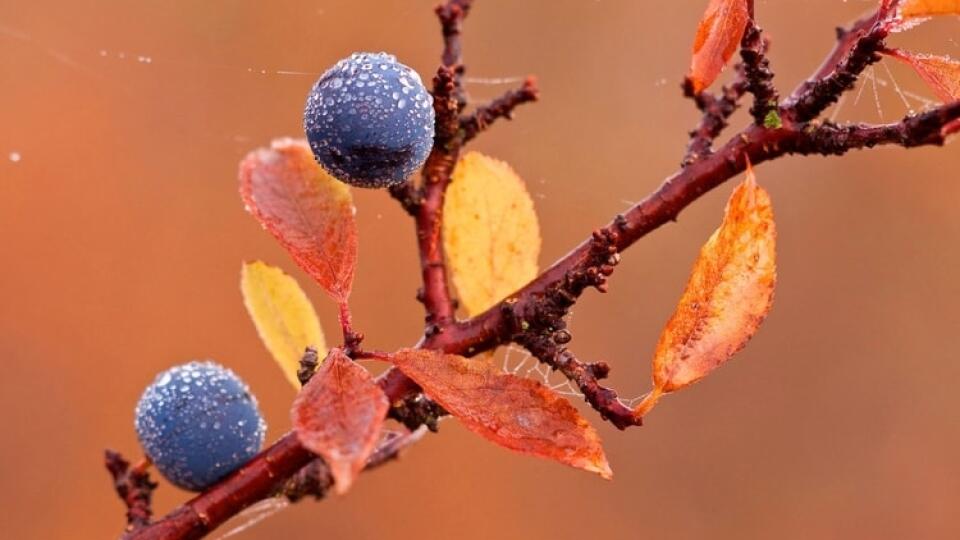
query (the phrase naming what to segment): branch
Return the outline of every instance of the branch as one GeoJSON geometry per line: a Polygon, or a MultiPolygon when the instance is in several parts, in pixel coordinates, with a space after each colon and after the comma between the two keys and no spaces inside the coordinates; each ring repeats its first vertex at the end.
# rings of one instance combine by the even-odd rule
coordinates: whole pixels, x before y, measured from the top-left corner
{"type": "Polygon", "coordinates": [[[868,67],[882,58],[879,53],[884,47],[884,41],[889,33],[884,24],[887,15],[882,7],[875,12],[857,21],[849,29],[837,28],[837,44],[814,75],[799,86],[784,104],[784,108],[789,110],[790,120],[798,122],[805,122],[816,118],[829,106],[837,101],[841,95],[854,86],[860,74],[868,67]]]}
{"type": "Polygon", "coordinates": [[[698,93],[693,92],[692,83],[687,79],[684,85],[684,92],[687,97],[693,99],[698,108],[703,114],[701,120],[696,128],[689,133],[690,139],[681,166],[685,167],[711,154],[713,143],[727,126],[729,118],[739,107],[740,100],[747,90],[748,86],[743,64],[741,63],[735,67],[737,75],[734,81],[729,85],[724,86],[719,97],[705,91],[698,93]]]}
{"type": "Polygon", "coordinates": [[[539,97],[539,91],[535,77],[526,78],[521,88],[509,91],[502,96],[479,108],[472,114],[461,119],[460,124],[462,132],[462,144],[468,142],[475,138],[478,134],[486,129],[499,118],[512,119],[512,115],[515,108],[522,104],[536,101],[539,97]]]}
{"type": "Polygon", "coordinates": [[[779,94],[773,83],[774,74],[771,69],[767,55],[770,45],[770,40],[763,36],[762,31],[752,18],[748,23],[741,45],[741,54],[744,76],[747,82],[747,90],[754,95],[754,103],[750,110],[756,124],[768,127],[780,127],[780,120],[778,111],[779,101],[779,94]]]}
{"type": "Polygon", "coordinates": [[[454,70],[446,66],[441,66],[434,80],[434,105],[436,116],[436,128],[434,145],[424,167],[422,192],[415,217],[423,285],[421,297],[426,310],[427,334],[437,332],[453,320],[455,308],[449,289],[441,236],[442,212],[446,189],[449,184],[454,166],[459,156],[460,146],[457,140],[460,106],[456,96],[457,85],[454,70]]]}
{"type": "Polygon", "coordinates": [[[127,532],[134,531],[149,525],[152,514],[151,501],[153,492],[159,485],[151,480],[148,473],[149,461],[145,460],[131,469],[129,462],[116,452],[107,449],[105,453],[105,465],[112,477],[116,493],[125,504],[127,508],[127,532]]]}
{"type": "Polygon", "coordinates": [[[838,125],[828,121],[815,129],[806,132],[806,140],[802,141],[794,151],[800,154],[842,155],[851,150],[869,148],[880,145],[897,145],[906,148],[929,145],[942,146],[950,134],[955,133],[958,127],[957,120],[960,116],[960,100],[916,115],[910,116],[897,123],[875,125],[871,124],[850,124],[838,125]]]}

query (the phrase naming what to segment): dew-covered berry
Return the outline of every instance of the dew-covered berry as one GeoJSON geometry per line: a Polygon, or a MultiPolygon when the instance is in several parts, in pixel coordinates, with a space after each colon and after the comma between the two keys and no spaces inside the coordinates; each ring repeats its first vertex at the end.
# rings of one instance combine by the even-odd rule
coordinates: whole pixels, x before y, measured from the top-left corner
{"type": "Polygon", "coordinates": [[[422,166],[431,149],[434,135],[434,113],[432,96],[426,89],[417,73],[387,53],[356,53],[339,62],[320,77],[311,90],[305,107],[304,126],[312,150],[318,162],[333,176],[347,183],[361,187],[384,187],[402,182],[422,166]]]}
{"type": "Polygon", "coordinates": [[[190,490],[199,491],[213,484],[245,463],[259,451],[264,439],[266,427],[258,409],[256,400],[245,383],[231,370],[210,361],[198,362],[194,361],[162,372],[144,392],[136,408],[135,427],[140,443],[161,474],[177,486],[190,490]]]}

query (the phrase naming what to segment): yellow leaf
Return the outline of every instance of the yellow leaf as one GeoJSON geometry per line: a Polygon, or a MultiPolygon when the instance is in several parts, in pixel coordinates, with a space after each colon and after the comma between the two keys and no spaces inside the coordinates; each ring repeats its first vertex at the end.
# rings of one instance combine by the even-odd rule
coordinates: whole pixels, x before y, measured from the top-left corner
{"type": "Polygon", "coordinates": [[[291,383],[299,390],[300,384],[297,375],[301,358],[307,346],[317,348],[318,358],[326,358],[327,352],[324,337],[314,308],[296,281],[281,270],[259,261],[243,264],[241,279],[241,289],[246,307],[264,344],[291,383]]]}
{"type": "Polygon", "coordinates": [[[925,17],[935,15],[960,14],[960,0],[905,0],[902,5],[900,11],[901,15],[905,18],[925,17]]]}
{"type": "Polygon", "coordinates": [[[723,222],[702,248],[676,310],[663,331],[656,348],[653,363],[654,393],[639,408],[647,411],[660,394],[678,390],[699,380],[739,351],[754,334],[771,307],[776,277],[775,246],[776,234],[770,198],[766,191],[757,185],[752,171],[748,171],[746,179],[734,191],[727,205],[723,222]]]}
{"type": "Polygon", "coordinates": [[[507,164],[472,151],[464,156],[456,166],[444,206],[443,239],[452,279],[459,293],[461,304],[471,316],[482,312],[535,277],[541,244],[539,225],[532,201],[522,181],[507,164]]]}

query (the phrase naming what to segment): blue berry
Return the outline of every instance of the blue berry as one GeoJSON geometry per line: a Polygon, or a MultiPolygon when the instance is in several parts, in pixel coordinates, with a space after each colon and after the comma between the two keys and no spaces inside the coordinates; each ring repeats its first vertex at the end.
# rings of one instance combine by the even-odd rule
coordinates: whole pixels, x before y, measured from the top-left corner
{"type": "Polygon", "coordinates": [[[258,409],[256,400],[244,382],[232,371],[216,363],[207,361],[187,363],[162,372],[144,392],[136,408],[135,427],[140,443],[161,474],[174,484],[188,490],[201,491],[235,470],[256,454],[263,443],[266,427],[258,409]]]}
{"type": "Polygon", "coordinates": [[[430,152],[433,143],[435,119],[432,96],[425,88],[418,74],[387,53],[356,53],[339,62],[320,77],[311,90],[305,107],[304,126],[312,150],[318,162],[333,176],[344,182],[361,187],[379,188],[401,183],[422,166],[430,152]]]}

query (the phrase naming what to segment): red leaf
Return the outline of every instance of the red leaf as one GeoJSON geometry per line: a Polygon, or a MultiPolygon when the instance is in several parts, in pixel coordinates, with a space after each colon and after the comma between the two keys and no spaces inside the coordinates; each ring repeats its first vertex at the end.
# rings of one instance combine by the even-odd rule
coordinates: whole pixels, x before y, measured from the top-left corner
{"type": "Polygon", "coordinates": [[[689,80],[695,93],[700,93],[714,82],[738,48],[743,37],[749,17],[749,13],[747,0],[711,0],[700,24],[694,41],[689,80]]]}
{"type": "Polygon", "coordinates": [[[341,494],[348,490],[357,474],[364,468],[367,459],[375,449],[386,414],[389,408],[389,401],[368,371],[355,363],[339,349],[333,349],[318,370],[304,387],[294,402],[291,413],[293,426],[302,445],[325,459],[335,481],[337,492],[341,494]]]}
{"type": "Polygon", "coordinates": [[[612,474],[597,433],[571,404],[541,383],[500,372],[487,361],[423,350],[406,349],[397,352],[390,359],[401,371],[423,388],[424,392],[457,418],[470,430],[503,447],[525,454],[553,460],[578,468],[597,473],[608,480],[612,474]]]}
{"type": "Polygon", "coordinates": [[[885,52],[893,57],[910,65],[944,103],[960,100],[960,61],[947,57],[913,53],[898,49],[894,49],[885,52]]]}
{"type": "Polygon", "coordinates": [[[332,178],[316,163],[308,146],[304,142],[284,139],[273,142],[270,149],[259,149],[247,155],[240,165],[240,192],[247,209],[290,253],[295,261],[306,271],[340,304],[344,304],[350,293],[357,259],[357,233],[351,196],[346,185],[332,178]]]}

